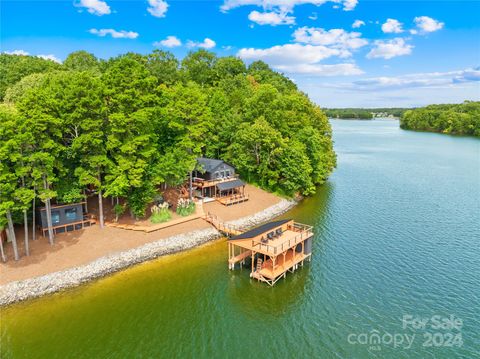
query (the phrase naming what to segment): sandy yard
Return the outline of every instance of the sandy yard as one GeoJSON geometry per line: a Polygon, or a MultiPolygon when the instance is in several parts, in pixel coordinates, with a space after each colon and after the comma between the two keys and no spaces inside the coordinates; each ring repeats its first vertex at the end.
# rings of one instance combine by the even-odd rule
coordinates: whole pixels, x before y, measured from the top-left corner
{"type": "MultiPolygon", "coordinates": [[[[123,251],[183,233],[209,228],[209,224],[202,219],[196,219],[192,221],[161,229],[155,232],[147,233],[115,228],[106,227],[102,229],[97,225],[81,230],[56,235],[54,245],[50,246],[47,238],[42,237],[38,232],[36,241],[30,241],[30,256],[25,256],[23,237],[23,227],[16,228],[17,241],[21,257],[19,261],[13,261],[13,250],[10,243],[4,243],[8,261],[0,264],[0,285],[16,281],[43,275],[90,263],[96,259],[110,254],[123,251]]],[[[223,220],[229,221],[252,215],[280,202],[280,198],[248,184],[245,192],[249,194],[249,201],[227,207],[217,202],[210,202],[203,205],[205,213],[209,212],[216,215],[223,220]]],[[[91,204],[95,200],[89,199],[89,212],[96,212],[91,204]]]]}

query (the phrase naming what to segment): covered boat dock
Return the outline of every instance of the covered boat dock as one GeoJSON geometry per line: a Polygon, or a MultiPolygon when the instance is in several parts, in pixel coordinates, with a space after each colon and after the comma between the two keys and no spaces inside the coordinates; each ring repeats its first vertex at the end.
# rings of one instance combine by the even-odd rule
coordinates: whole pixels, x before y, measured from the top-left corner
{"type": "Polygon", "coordinates": [[[266,223],[253,229],[232,237],[228,240],[229,260],[229,269],[235,269],[235,265],[238,263],[243,266],[247,258],[251,258],[251,277],[267,283],[272,286],[281,278],[286,276],[286,273],[295,271],[299,265],[303,265],[305,260],[310,260],[312,247],[313,227],[295,222],[289,219],[266,223]]]}

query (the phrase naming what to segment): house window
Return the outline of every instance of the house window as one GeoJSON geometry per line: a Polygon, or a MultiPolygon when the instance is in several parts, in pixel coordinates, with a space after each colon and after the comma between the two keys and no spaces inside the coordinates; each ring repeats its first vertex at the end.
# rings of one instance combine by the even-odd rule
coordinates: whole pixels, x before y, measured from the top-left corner
{"type": "Polygon", "coordinates": [[[51,214],[52,220],[52,224],[56,224],[60,223],[60,212],[58,211],[52,211],[51,214]]]}
{"type": "Polygon", "coordinates": [[[68,208],[70,209],[66,209],[65,212],[66,219],[69,221],[73,221],[77,219],[77,208],[68,208]]]}
{"type": "Polygon", "coordinates": [[[226,170],[226,177],[230,177],[230,171],[228,170],[226,170]]]}

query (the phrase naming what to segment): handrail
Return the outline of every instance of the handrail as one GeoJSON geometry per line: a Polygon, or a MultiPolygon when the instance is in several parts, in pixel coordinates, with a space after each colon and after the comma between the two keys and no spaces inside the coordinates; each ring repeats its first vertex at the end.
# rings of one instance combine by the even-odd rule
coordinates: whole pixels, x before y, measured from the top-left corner
{"type": "Polygon", "coordinates": [[[266,252],[272,252],[277,255],[278,250],[284,251],[284,249],[288,249],[292,247],[292,242],[294,246],[298,243],[303,241],[304,236],[309,237],[313,234],[313,226],[306,225],[298,223],[294,223],[294,228],[296,224],[298,229],[305,228],[300,233],[292,238],[277,245],[276,246],[256,240],[252,240],[252,247],[260,246],[260,250],[262,250],[262,247],[266,247],[266,252]],[[285,244],[288,243],[288,246],[285,244]]]}

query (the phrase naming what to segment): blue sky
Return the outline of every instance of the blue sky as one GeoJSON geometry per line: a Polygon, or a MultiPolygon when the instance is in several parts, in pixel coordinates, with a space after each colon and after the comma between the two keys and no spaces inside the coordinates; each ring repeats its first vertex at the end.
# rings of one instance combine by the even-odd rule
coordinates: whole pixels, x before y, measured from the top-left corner
{"type": "Polygon", "coordinates": [[[449,103],[480,99],[480,1],[411,1],[325,0],[235,0],[213,1],[154,0],[118,1],[109,0],[39,1],[15,1],[3,0],[1,4],[1,52],[37,55],[61,61],[72,51],[83,49],[94,53],[97,57],[106,58],[130,51],[147,53],[157,48],[171,51],[180,58],[190,51],[203,47],[215,52],[220,56],[229,55],[239,56],[247,62],[261,59],[288,76],[319,105],[325,107],[374,107],[415,106],[444,102],[449,103]]]}

